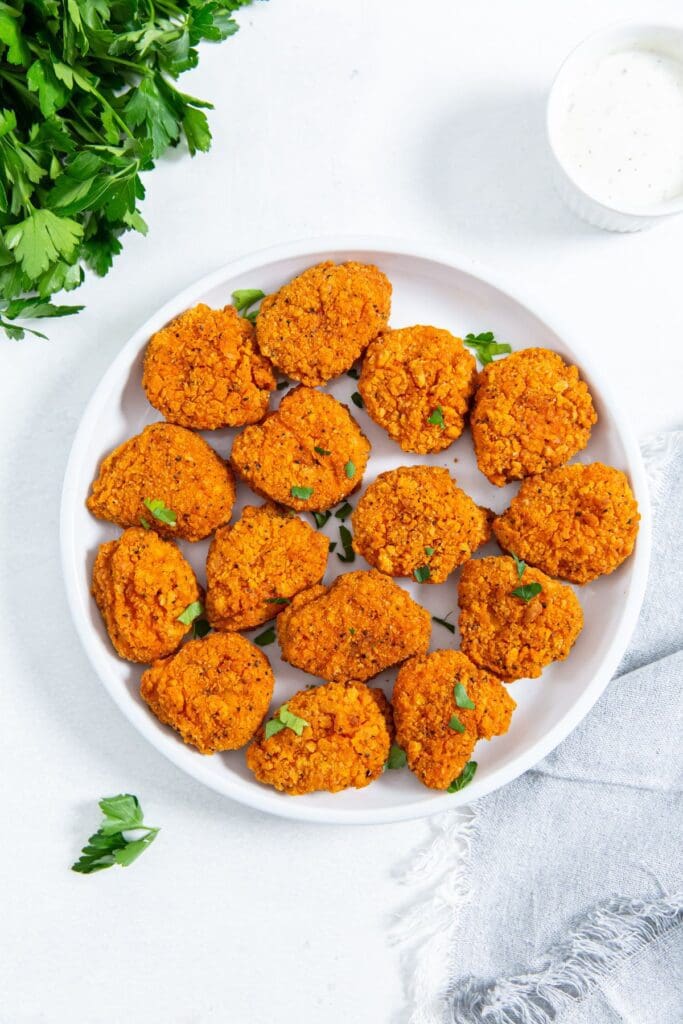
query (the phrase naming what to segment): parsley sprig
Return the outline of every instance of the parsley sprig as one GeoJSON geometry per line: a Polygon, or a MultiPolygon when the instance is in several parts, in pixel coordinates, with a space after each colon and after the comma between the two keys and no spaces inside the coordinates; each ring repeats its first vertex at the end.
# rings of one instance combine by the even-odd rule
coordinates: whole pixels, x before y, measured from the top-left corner
{"type": "Polygon", "coordinates": [[[27,332],[45,336],[18,324],[18,319],[59,317],[78,312],[82,306],[52,303],[53,294],[80,286],[86,267],[103,277],[122,248],[121,235],[130,230],[147,233],[138,205],[146,194],[142,176],[168,148],[185,142],[191,155],[209,150],[212,137],[205,111],[213,105],[177,89],[177,77],[198,64],[200,42],[224,40],[239,29],[232,14],[252,0],[119,0],[17,0],[0,4],[0,326],[11,338],[20,339],[27,332]]]}
{"type": "Polygon", "coordinates": [[[101,826],[89,839],[78,860],[72,866],[72,870],[84,874],[88,874],[108,868],[116,864],[125,867],[133,863],[152,843],[161,829],[144,825],[143,812],[137,797],[130,794],[123,794],[112,797],[104,798],[98,802],[104,816],[101,826]]]}
{"type": "Polygon", "coordinates": [[[498,343],[493,332],[487,331],[475,335],[471,333],[467,334],[464,339],[464,344],[473,349],[483,367],[492,361],[494,355],[507,354],[512,351],[511,346],[506,343],[498,343]]]}

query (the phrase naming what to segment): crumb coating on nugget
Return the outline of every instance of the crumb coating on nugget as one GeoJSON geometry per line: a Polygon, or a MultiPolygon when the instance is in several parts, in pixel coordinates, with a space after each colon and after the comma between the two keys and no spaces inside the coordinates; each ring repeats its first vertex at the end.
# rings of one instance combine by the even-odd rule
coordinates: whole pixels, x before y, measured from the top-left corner
{"type": "Polygon", "coordinates": [[[279,407],[260,424],[245,428],[234,440],[231,456],[231,463],[236,473],[257,493],[275,502],[300,511],[324,510],[340,502],[360,485],[370,452],[370,444],[345,406],[330,395],[310,388],[296,387],[284,397],[279,407]],[[305,499],[292,494],[292,488],[309,488],[312,492],[305,499]]]}
{"type": "Polygon", "coordinates": [[[461,774],[478,740],[507,733],[516,704],[498,679],[474,665],[463,653],[451,650],[439,650],[430,654],[410,659],[399,671],[394,688],[392,702],[396,728],[396,741],[406,752],[409,767],[425,786],[436,789],[445,790],[461,774]],[[470,701],[476,706],[472,709],[457,707],[454,692],[456,683],[462,684],[470,701]],[[458,732],[449,725],[454,715],[465,730],[458,732]]]}
{"type": "Polygon", "coordinates": [[[541,348],[531,348],[516,352],[484,367],[479,377],[470,420],[476,457],[480,469],[490,482],[498,486],[561,465],[586,446],[597,417],[589,391],[576,366],[566,364],[556,352],[541,348]]]}
{"type": "Polygon", "coordinates": [[[171,654],[178,648],[189,627],[177,619],[189,605],[201,599],[202,595],[193,571],[175,544],[163,540],[153,531],[138,527],[127,529],[118,540],[100,545],[93,569],[92,592],[101,613],[114,648],[121,657],[134,662],[148,663],[171,654]]]}
{"type": "Polygon", "coordinates": [[[330,683],[299,692],[287,701],[288,710],[308,723],[301,736],[286,727],[266,740],[263,727],[247,750],[247,765],[259,781],[291,795],[297,795],[322,790],[334,793],[350,787],[363,788],[381,775],[390,750],[390,735],[377,695],[360,681],[330,683]]]}
{"type": "Polygon", "coordinates": [[[502,556],[468,561],[462,571],[458,593],[460,612],[459,624],[462,650],[474,663],[508,681],[539,677],[546,666],[567,657],[583,626],[583,613],[577,597],[570,587],[553,580],[539,570],[527,567],[520,579],[513,558],[502,556]],[[541,584],[542,591],[528,601],[511,593],[514,589],[533,583],[541,584]]]}
{"type": "Polygon", "coordinates": [[[199,430],[241,426],[259,421],[267,412],[270,394],[277,386],[270,363],[257,349],[254,328],[248,319],[239,317],[233,306],[217,309],[200,304],[183,313],[151,337],[146,350],[142,382],[149,401],[170,423],[199,430]]]}
{"type": "Polygon", "coordinates": [[[364,681],[413,655],[428,650],[431,631],[430,614],[389,578],[374,570],[352,572],[341,575],[328,587],[320,585],[298,594],[277,618],[277,634],[283,658],[295,667],[329,681],[355,679],[364,681]]]}
{"type": "Polygon", "coordinates": [[[416,568],[428,565],[430,572],[428,583],[442,583],[456,567],[466,561],[477,548],[489,539],[491,514],[476,505],[468,495],[458,487],[446,469],[426,466],[400,467],[381,474],[366,490],[353,513],[353,546],[372,566],[391,576],[411,577],[416,568]]]}
{"type": "Polygon", "coordinates": [[[637,503],[624,472],[597,462],[562,467],[525,481],[507,511],[494,521],[493,529],[502,550],[515,552],[519,557],[553,575],[581,585],[613,571],[632,553],[638,531],[640,517],[637,503]]]}
{"type": "Polygon", "coordinates": [[[386,276],[375,266],[351,262],[338,265],[328,261],[310,268],[279,290],[263,300],[256,322],[259,348],[282,372],[293,379],[309,386],[322,385],[349,369],[388,321],[392,288],[386,276]]]}
{"type": "Polygon", "coordinates": [[[88,510],[98,518],[111,521],[122,527],[137,526],[143,518],[161,535],[195,541],[205,538],[229,520],[235,498],[234,479],[230,468],[201,437],[181,427],[164,423],[155,423],[114,449],[103,461],[87,502],[88,510]],[[175,525],[166,524],[155,518],[144,504],[145,499],[162,500],[177,516],[175,525]]]}
{"type": "Polygon", "coordinates": [[[232,630],[250,629],[275,617],[296,593],[320,582],[324,574],[328,558],[329,540],[302,520],[271,505],[258,507],[246,506],[237,522],[218,531],[212,541],[207,560],[207,586],[206,609],[209,621],[215,629],[232,630]]]}
{"type": "Polygon", "coordinates": [[[364,358],[359,383],[359,389],[369,415],[380,426],[406,451],[420,453],[437,452],[446,448],[461,435],[476,380],[476,361],[463,345],[462,340],[441,329],[429,326],[414,326],[397,330],[387,330],[369,347],[364,358]],[[440,408],[444,426],[429,423],[429,418],[440,408]]]}
{"type": "Polygon", "coordinates": [[[274,687],[274,678],[267,656],[245,638],[235,633],[213,633],[202,639],[187,642],[175,656],[156,663],[142,675],[140,690],[141,695],[159,720],[177,731],[185,743],[195,747],[203,754],[238,749],[250,741],[267,713],[274,687]]]}

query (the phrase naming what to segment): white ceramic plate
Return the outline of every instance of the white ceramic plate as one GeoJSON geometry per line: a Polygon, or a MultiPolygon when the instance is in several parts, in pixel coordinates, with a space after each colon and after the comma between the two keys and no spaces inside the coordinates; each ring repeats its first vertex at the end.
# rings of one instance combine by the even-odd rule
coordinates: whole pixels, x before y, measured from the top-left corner
{"type": "MultiPolygon", "coordinates": [[[[638,447],[623,416],[609,396],[605,381],[590,365],[578,342],[503,287],[496,279],[462,260],[407,245],[395,245],[364,239],[334,239],[288,245],[247,257],[203,279],[163,307],[127,342],[94,393],[77,432],[66,473],[61,514],[61,541],[65,583],[76,627],[97,675],[130,722],[161,752],[193,777],[235,800],[282,816],[320,822],[376,823],[430,815],[483,796],[521,774],[554,748],[582,719],[608,683],[625,648],[637,618],[646,582],[650,544],[650,523],[646,481],[638,447]],[[617,572],[577,590],[585,613],[585,626],[568,660],[547,668],[541,679],[516,681],[510,689],[518,705],[508,735],[479,743],[474,754],[479,766],[474,782],[463,792],[449,795],[425,789],[407,769],[387,772],[366,789],[288,797],[256,782],[246,768],[243,751],[205,757],[183,744],[172,730],[158,723],[137,695],[141,669],[117,658],[88,589],[97,545],[119,535],[119,529],[89,516],[84,503],[103,455],[159,417],[147,402],[141,386],[142,357],[148,337],[171,318],[199,301],[217,307],[228,303],[235,288],[256,287],[270,293],[309,266],[324,259],[365,261],[377,264],[393,282],[392,326],[430,323],[460,334],[490,330],[515,348],[548,346],[579,365],[595,399],[599,420],[582,461],[600,460],[627,471],[640,506],[642,521],[635,553],[617,572]]],[[[501,512],[517,488],[493,488],[477,469],[468,431],[444,453],[421,457],[404,454],[361,410],[349,406],[374,446],[364,484],[386,469],[417,462],[448,467],[474,500],[501,512]]],[[[420,585],[402,580],[398,582],[434,614],[443,617],[457,608],[456,573],[444,585],[420,585]]],[[[311,677],[281,662],[276,644],[265,648],[277,677],[274,707],[311,681],[311,677]]],[[[181,546],[203,580],[208,542],[181,546]]],[[[347,404],[357,384],[346,375],[331,384],[330,392],[347,404]]],[[[434,623],[431,648],[457,646],[458,637],[434,623]]],[[[233,430],[204,434],[222,456],[228,456],[233,430]]],[[[332,553],[325,582],[344,570],[368,567],[358,556],[353,567],[344,565],[332,553]]],[[[259,500],[241,483],[235,515],[243,504],[259,500]]],[[[377,682],[390,692],[395,670],[379,675],[377,682]]],[[[325,530],[337,540],[339,522],[333,517],[325,530]]],[[[274,393],[273,405],[284,393],[274,393]]]]}

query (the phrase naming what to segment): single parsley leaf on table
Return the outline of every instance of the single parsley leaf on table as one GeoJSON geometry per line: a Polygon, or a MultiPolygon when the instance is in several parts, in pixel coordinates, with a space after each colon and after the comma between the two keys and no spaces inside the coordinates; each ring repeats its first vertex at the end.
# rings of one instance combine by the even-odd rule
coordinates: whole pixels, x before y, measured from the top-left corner
{"type": "Polygon", "coordinates": [[[90,837],[79,858],[71,867],[78,873],[89,874],[108,868],[116,864],[125,867],[133,863],[153,842],[161,829],[145,825],[143,814],[138,798],[131,794],[122,794],[112,797],[104,798],[98,803],[103,815],[103,820],[99,830],[90,837]]]}

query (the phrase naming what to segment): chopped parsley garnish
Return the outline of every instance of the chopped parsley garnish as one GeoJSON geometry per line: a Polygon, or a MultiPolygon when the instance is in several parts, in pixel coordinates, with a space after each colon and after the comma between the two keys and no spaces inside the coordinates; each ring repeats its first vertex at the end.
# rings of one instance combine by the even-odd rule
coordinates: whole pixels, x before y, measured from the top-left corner
{"type": "Polygon", "coordinates": [[[254,638],[254,643],[261,647],[269,645],[273,643],[276,635],[274,626],[272,626],[258,636],[254,638]]]}
{"type": "Polygon", "coordinates": [[[347,376],[352,379],[357,381],[360,377],[360,373],[358,369],[353,367],[347,371],[347,376]]]}
{"type": "Polygon", "coordinates": [[[274,597],[267,599],[265,603],[271,604],[282,605],[287,605],[291,603],[290,599],[285,597],[274,597]]]}
{"type": "Polygon", "coordinates": [[[301,736],[304,729],[310,724],[305,720],[289,711],[287,704],[283,704],[274,717],[266,723],[264,732],[266,740],[276,734],[285,728],[292,730],[297,736],[301,736]]]}
{"type": "Polygon", "coordinates": [[[330,541],[328,549],[329,553],[335,552],[334,551],[337,546],[337,542],[335,541],[330,541]]]}
{"type": "Polygon", "coordinates": [[[193,624],[192,634],[194,639],[202,639],[213,629],[207,619],[201,618],[196,618],[193,624]]]}
{"type": "Polygon", "coordinates": [[[290,490],[290,495],[295,498],[306,501],[314,494],[314,487],[298,486],[292,486],[290,490]]]}
{"type": "Polygon", "coordinates": [[[476,704],[469,698],[465,686],[460,682],[456,682],[454,689],[454,697],[456,704],[459,708],[474,709],[476,704]]]}
{"type": "Polygon", "coordinates": [[[385,767],[390,770],[402,769],[407,763],[407,756],[405,750],[397,744],[391,744],[390,753],[385,767]]]}
{"type": "Polygon", "coordinates": [[[190,626],[197,618],[203,614],[204,608],[201,601],[195,601],[188,605],[182,613],[177,617],[177,621],[181,622],[183,625],[190,626]]]}
{"type": "Polygon", "coordinates": [[[473,761],[468,761],[460,774],[450,785],[447,789],[447,792],[452,793],[461,790],[467,786],[473,779],[477,769],[477,762],[473,761]]]}
{"type": "Polygon", "coordinates": [[[432,557],[435,551],[434,547],[429,546],[425,546],[424,550],[425,554],[428,558],[432,557]]]}
{"type": "Polygon", "coordinates": [[[350,459],[345,465],[345,474],[348,479],[353,479],[354,475],[355,477],[356,469],[355,464],[350,459]]]}
{"type": "Polygon", "coordinates": [[[518,578],[521,579],[527,567],[526,563],[518,558],[513,552],[509,552],[514,561],[517,572],[518,578]]]}
{"type": "Polygon", "coordinates": [[[451,633],[455,633],[455,626],[444,618],[433,616],[431,620],[443,626],[448,629],[451,633]]]}
{"type": "Polygon", "coordinates": [[[344,550],[344,556],[338,553],[338,557],[341,562],[350,563],[355,560],[355,553],[352,544],[352,534],[344,525],[340,525],[340,538],[342,546],[344,550]]]}
{"type": "Polygon", "coordinates": [[[79,860],[71,866],[73,871],[87,874],[108,868],[116,864],[125,867],[132,863],[152,844],[160,829],[144,825],[142,809],[136,796],[129,794],[120,795],[100,800],[99,806],[103,813],[104,819],[98,831],[91,836],[82,851],[79,860]],[[123,833],[135,833],[131,837],[123,833]]]}
{"type": "Polygon", "coordinates": [[[438,426],[442,429],[446,428],[442,408],[439,404],[431,413],[427,421],[429,424],[438,426]]]}
{"type": "Polygon", "coordinates": [[[351,400],[358,408],[362,409],[364,408],[364,404],[363,400],[361,396],[358,392],[354,392],[351,396],[351,400]]]}
{"type": "Polygon", "coordinates": [[[316,524],[316,528],[320,529],[325,525],[331,516],[331,512],[329,510],[324,512],[312,512],[316,524]]]}
{"type": "Polygon", "coordinates": [[[278,382],[275,388],[279,391],[283,390],[288,387],[290,383],[288,379],[283,379],[278,382]]]}
{"type": "Polygon", "coordinates": [[[512,351],[511,346],[506,343],[497,343],[493,332],[489,331],[475,335],[471,333],[467,334],[463,343],[475,351],[477,357],[483,366],[491,362],[494,355],[506,354],[512,351]]]}
{"type": "Polygon", "coordinates": [[[352,512],[353,508],[348,502],[344,502],[342,506],[334,513],[336,518],[344,522],[352,512]]]}
{"type": "Polygon", "coordinates": [[[536,596],[541,593],[542,587],[540,583],[534,582],[516,588],[511,591],[512,596],[515,596],[521,599],[526,603],[528,603],[536,596]]]}
{"type": "Polygon", "coordinates": [[[175,528],[177,517],[176,512],[167,507],[162,499],[153,499],[145,498],[144,504],[151,514],[160,522],[175,528]]]}
{"type": "Polygon", "coordinates": [[[352,636],[354,636],[356,632],[355,628],[351,627],[348,632],[352,636]]]}
{"type": "Polygon", "coordinates": [[[318,454],[322,456],[329,456],[332,452],[320,446],[314,446],[314,451],[318,454]]]}
{"type": "Polygon", "coordinates": [[[450,719],[449,723],[449,727],[458,733],[465,733],[465,726],[458,717],[457,715],[453,715],[450,719]]]}
{"type": "Polygon", "coordinates": [[[429,566],[425,565],[415,569],[413,573],[415,578],[418,583],[422,583],[429,579],[431,574],[430,571],[429,566]]]}
{"type": "MultiPolygon", "coordinates": [[[[240,289],[232,292],[233,305],[238,313],[245,313],[254,305],[265,297],[265,293],[259,289],[240,289]]],[[[249,319],[255,317],[255,313],[251,315],[247,314],[249,319]]]]}
{"type": "Polygon", "coordinates": [[[151,528],[151,526],[148,520],[144,517],[140,517],[140,523],[142,527],[146,530],[152,529],[151,528]]]}

